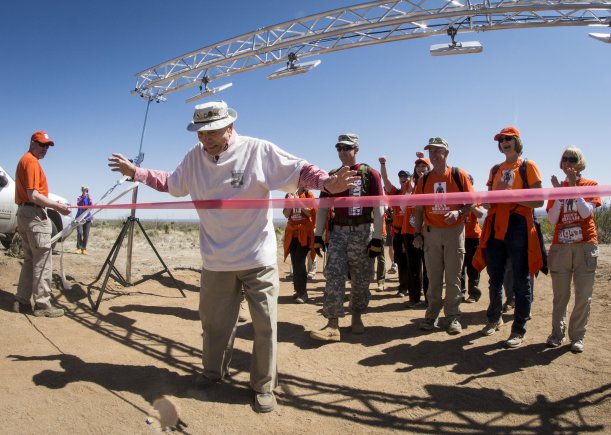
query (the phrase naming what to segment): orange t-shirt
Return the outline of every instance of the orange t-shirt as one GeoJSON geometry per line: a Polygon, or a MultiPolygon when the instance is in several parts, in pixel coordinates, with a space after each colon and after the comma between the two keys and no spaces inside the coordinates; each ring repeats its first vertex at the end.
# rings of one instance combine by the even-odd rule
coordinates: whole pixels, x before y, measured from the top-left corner
{"type": "Polygon", "coordinates": [[[478,218],[472,210],[468,216],[465,222],[465,238],[471,238],[475,239],[475,238],[479,239],[481,235],[481,229],[479,225],[478,218]]]}
{"type": "Polygon", "coordinates": [[[17,205],[30,201],[26,190],[35,190],[43,196],[48,197],[48,186],[46,177],[40,165],[39,161],[33,154],[28,151],[21,158],[17,166],[15,178],[16,178],[15,191],[15,202],[17,205]]]}
{"type": "MultiPolygon", "coordinates": [[[[392,206],[393,214],[393,220],[392,224],[394,231],[398,231],[402,228],[404,217],[404,209],[400,206],[392,206]]],[[[408,181],[399,189],[393,186],[390,193],[392,195],[403,195],[407,193],[410,186],[408,181]]]]}
{"type": "MultiPolygon", "coordinates": [[[[554,230],[553,244],[576,243],[589,243],[598,244],[596,228],[593,215],[591,215],[584,219],[582,219],[577,210],[575,200],[571,199],[566,199],[561,202],[559,218],[554,230]]],[[[580,178],[575,185],[579,186],[594,186],[599,184],[596,181],[580,178]]],[[[600,197],[594,198],[584,198],[586,202],[593,203],[595,207],[601,206],[602,202],[600,197]]],[[[549,200],[547,206],[548,211],[554,204],[555,200],[549,200]]],[[[568,186],[568,182],[564,181],[561,186],[568,186]]]]}
{"type": "MultiPolygon", "coordinates": [[[[460,192],[459,188],[451,174],[451,167],[448,166],[444,174],[439,175],[433,171],[429,172],[426,181],[426,186],[423,186],[424,176],[420,178],[415,190],[415,194],[439,194],[460,192]]],[[[462,206],[455,204],[450,205],[442,204],[436,204],[431,206],[424,206],[424,222],[428,225],[436,227],[451,227],[459,225],[465,218],[460,218],[453,224],[447,224],[444,220],[444,215],[450,211],[461,209],[462,206]]],[[[463,192],[473,192],[474,190],[467,173],[459,168],[458,175],[463,187],[463,192]]]]}
{"type": "MultiPolygon", "coordinates": [[[[492,169],[490,169],[487,185],[489,190],[494,190],[497,183],[502,180],[511,186],[511,189],[524,189],[524,184],[520,175],[520,167],[524,159],[520,158],[514,163],[501,163],[492,181],[492,169]]],[[[529,208],[513,203],[490,204],[490,211],[495,212],[500,218],[509,220],[509,214],[517,208],[529,210],[529,208]]],[[[527,160],[526,165],[526,176],[528,185],[530,186],[541,181],[541,175],[537,166],[532,160],[527,160]]]]}

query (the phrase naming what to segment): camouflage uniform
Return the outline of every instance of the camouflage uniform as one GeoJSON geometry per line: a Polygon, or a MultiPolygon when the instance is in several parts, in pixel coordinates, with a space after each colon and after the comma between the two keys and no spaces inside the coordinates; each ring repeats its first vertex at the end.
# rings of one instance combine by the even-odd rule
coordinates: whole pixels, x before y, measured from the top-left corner
{"type": "Polygon", "coordinates": [[[361,313],[367,308],[370,298],[369,286],[373,271],[373,259],[369,258],[367,251],[367,246],[372,237],[373,231],[372,224],[363,224],[352,227],[336,227],[330,233],[327,263],[324,271],[324,275],[327,281],[323,301],[323,317],[328,318],[335,318],[344,317],[344,307],[345,283],[348,273],[351,278],[351,290],[350,307],[352,312],[361,313]]]}

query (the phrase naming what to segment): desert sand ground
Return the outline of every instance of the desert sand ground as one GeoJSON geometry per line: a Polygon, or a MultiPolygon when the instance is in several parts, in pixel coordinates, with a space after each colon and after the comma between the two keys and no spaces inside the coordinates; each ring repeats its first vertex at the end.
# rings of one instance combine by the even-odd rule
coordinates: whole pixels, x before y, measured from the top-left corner
{"type": "MultiPolygon", "coordinates": [[[[22,261],[0,252],[0,321],[2,341],[0,361],[3,433],[149,433],[156,428],[144,421],[155,414],[150,404],[161,395],[170,396],[179,407],[186,433],[383,433],[399,431],[418,433],[582,433],[611,431],[611,372],[610,329],[611,247],[602,245],[585,353],[572,354],[568,345],[549,350],[544,343],[550,331],[551,281],[546,275],[537,278],[533,311],[525,344],[514,350],[505,350],[500,343],[509,336],[509,323],[497,334],[484,338],[478,333],[485,321],[486,295],[477,304],[462,304],[464,333],[449,337],[442,328],[426,334],[416,328],[424,310],[406,310],[403,305],[406,299],[395,295],[396,275],[389,275],[386,292],[373,292],[369,311],[364,318],[367,329],[362,337],[350,334],[348,316],[342,320],[342,342],[322,345],[311,340],[306,332],[325,324],[320,312],[324,282],[320,266],[316,279],[309,283],[311,302],[302,306],[292,303],[292,284],[285,277],[289,265],[280,260],[281,280],[278,331],[279,407],[268,415],[254,413],[248,378],[253,331],[249,321],[239,324],[232,363],[233,377],[206,392],[192,386],[193,375],[201,369],[201,330],[198,315],[200,257],[196,232],[159,231],[154,237],[156,246],[185,293],[184,299],[166,273],[127,288],[110,281],[98,312],[93,312],[87,296],[89,284],[96,278],[119,230],[93,226],[88,257],[74,254],[74,235],[64,245],[64,268],[72,289],[56,292],[57,303],[68,311],[62,319],[48,319],[10,312],[22,261]]],[[[134,281],[149,277],[163,268],[141,236],[136,237],[132,272],[134,281]]],[[[122,274],[125,270],[124,249],[115,265],[122,274]]],[[[57,287],[60,255],[54,255],[55,282],[57,287]]],[[[486,274],[482,275],[482,289],[487,289],[486,274]]]]}

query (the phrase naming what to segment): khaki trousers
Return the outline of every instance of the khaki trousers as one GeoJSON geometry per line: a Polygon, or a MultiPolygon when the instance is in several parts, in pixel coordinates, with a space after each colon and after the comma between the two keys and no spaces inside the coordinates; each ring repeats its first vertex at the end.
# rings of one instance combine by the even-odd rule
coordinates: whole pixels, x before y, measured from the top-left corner
{"type": "Polygon", "coordinates": [[[254,391],[263,393],[272,391],[277,385],[277,304],[279,289],[279,282],[277,265],[241,271],[219,272],[202,269],[199,313],[203,330],[203,346],[202,361],[204,369],[203,374],[210,379],[217,380],[227,375],[233,348],[243,290],[249,307],[254,331],[253,349],[251,361],[250,384],[254,391]]]}
{"type": "Polygon", "coordinates": [[[552,330],[555,337],[560,339],[564,338],[566,329],[567,306],[569,301],[571,280],[574,282],[575,301],[569,324],[568,333],[570,341],[583,340],[586,332],[589,316],[598,255],[598,246],[590,243],[576,243],[572,244],[551,244],[548,260],[552,281],[553,295],[552,330]]]}
{"type": "Polygon", "coordinates": [[[452,319],[460,316],[460,304],[462,300],[461,283],[460,278],[465,252],[465,239],[464,222],[454,227],[433,227],[425,225],[424,242],[424,254],[429,285],[427,292],[428,306],[425,317],[429,319],[437,319],[443,306],[445,318],[452,319]],[[446,285],[445,300],[443,296],[444,276],[446,285]]]}
{"type": "Polygon", "coordinates": [[[50,298],[51,294],[52,272],[52,251],[50,242],[52,230],[51,222],[43,208],[32,206],[19,206],[17,213],[18,232],[22,239],[22,245],[24,253],[24,260],[19,279],[16,296],[17,300],[24,304],[30,304],[33,295],[36,308],[47,308],[51,306],[50,298]]]}

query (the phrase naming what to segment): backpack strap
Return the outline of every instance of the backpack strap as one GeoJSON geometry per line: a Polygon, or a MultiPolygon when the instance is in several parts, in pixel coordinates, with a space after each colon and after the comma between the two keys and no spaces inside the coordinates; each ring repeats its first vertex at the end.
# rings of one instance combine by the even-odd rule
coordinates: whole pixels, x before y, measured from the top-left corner
{"type": "Polygon", "coordinates": [[[458,187],[460,192],[464,192],[462,183],[460,179],[459,172],[459,168],[457,167],[452,167],[451,170],[451,174],[454,180],[458,187]]]}
{"type": "Polygon", "coordinates": [[[489,190],[491,190],[494,179],[500,167],[500,164],[495,164],[492,168],[491,170],[491,174],[490,181],[488,185],[489,190]]]}
{"type": "Polygon", "coordinates": [[[522,180],[524,190],[530,188],[527,178],[527,160],[529,160],[525,158],[519,168],[519,173],[522,180]]]}

